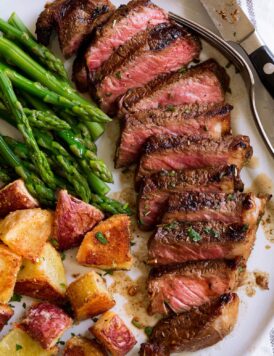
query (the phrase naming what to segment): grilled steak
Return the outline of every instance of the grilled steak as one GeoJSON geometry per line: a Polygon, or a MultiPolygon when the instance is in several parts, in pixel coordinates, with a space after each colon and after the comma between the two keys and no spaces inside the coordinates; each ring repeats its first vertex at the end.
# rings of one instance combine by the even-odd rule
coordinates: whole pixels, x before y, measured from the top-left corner
{"type": "MultiPolygon", "coordinates": [[[[247,224],[228,224],[215,221],[209,222],[173,222],[169,224],[158,226],[157,230],[154,235],[150,238],[148,245],[148,263],[152,265],[161,265],[181,263],[189,261],[194,261],[212,259],[218,259],[222,258],[231,259],[242,256],[246,261],[250,254],[256,237],[257,224],[248,226],[247,224]]],[[[262,215],[262,211],[261,213],[257,215],[262,215]]]]}
{"type": "Polygon", "coordinates": [[[162,23],[139,33],[123,45],[119,47],[101,67],[96,74],[96,94],[99,99],[101,107],[107,112],[114,111],[116,99],[123,95],[129,89],[141,86],[156,78],[160,74],[178,70],[199,56],[201,47],[199,40],[184,28],[172,23],[162,23]]]}
{"type": "Polygon", "coordinates": [[[121,99],[119,105],[121,110],[120,116],[128,112],[134,112],[142,110],[155,109],[162,107],[167,107],[171,105],[175,106],[190,103],[223,103],[225,91],[228,89],[229,82],[229,78],[224,68],[219,65],[215,60],[210,59],[188,70],[158,77],[157,79],[152,81],[145,86],[128,91],[121,99]]]}
{"type": "Polygon", "coordinates": [[[266,202],[269,200],[270,196],[265,194],[261,194],[257,196],[253,193],[235,193],[231,194],[223,193],[184,192],[186,193],[174,194],[170,196],[166,212],[163,217],[163,222],[164,224],[176,221],[209,221],[213,220],[228,223],[240,223],[252,225],[257,223],[258,219],[265,210],[266,202]]]}
{"type": "Polygon", "coordinates": [[[118,168],[132,164],[138,159],[142,146],[148,138],[155,135],[166,134],[183,135],[185,134],[190,135],[194,132],[202,137],[209,137],[218,138],[230,132],[230,113],[233,107],[229,105],[209,105],[189,104],[176,107],[170,107],[166,110],[157,109],[146,111],[142,111],[126,116],[123,122],[120,144],[117,150],[116,159],[116,167],[118,168]]]}
{"type": "Polygon", "coordinates": [[[132,0],[126,5],[121,5],[109,19],[107,23],[97,30],[96,36],[86,54],[87,65],[90,71],[92,72],[98,69],[113,53],[116,49],[141,31],[145,30],[150,26],[154,26],[168,21],[168,15],[164,10],[155,5],[149,0],[132,0]]]}
{"type": "Polygon", "coordinates": [[[221,167],[221,166],[235,164],[239,170],[248,162],[252,155],[253,151],[250,145],[249,137],[240,135],[236,136],[228,135],[222,139],[201,138],[199,135],[187,136],[162,135],[158,136],[153,136],[149,138],[144,146],[143,155],[141,158],[136,174],[136,185],[138,185],[143,178],[155,173],[165,170],[169,171],[190,168],[221,167]]]}
{"type": "Polygon", "coordinates": [[[152,228],[161,221],[162,215],[165,211],[169,197],[174,193],[181,193],[187,191],[212,192],[221,192],[232,193],[235,191],[243,191],[243,184],[239,176],[239,172],[235,166],[231,165],[220,169],[221,168],[198,169],[194,170],[190,169],[177,171],[162,171],[151,176],[145,179],[141,187],[138,198],[138,218],[141,229],[148,230],[152,228]]]}
{"type": "Polygon", "coordinates": [[[159,321],[154,328],[149,340],[148,344],[142,345],[140,355],[158,355],[149,352],[152,349],[160,350],[159,356],[170,355],[171,352],[194,351],[210,346],[223,339],[226,335],[230,333],[234,327],[238,314],[239,299],[236,293],[228,293],[216,298],[213,302],[208,303],[184,313],[167,317],[159,321]]]}
{"type": "Polygon", "coordinates": [[[72,79],[75,84],[77,88],[80,92],[88,92],[89,90],[89,81],[90,83],[89,77],[89,73],[86,65],[85,54],[84,50],[82,49],[80,50],[79,50],[75,59],[73,63],[72,72],[72,79]]]}
{"type": "Polygon", "coordinates": [[[47,46],[49,43],[51,34],[53,29],[57,30],[60,45],[63,55],[67,58],[71,57],[77,51],[81,44],[89,38],[95,27],[105,22],[114,10],[114,7],[109,0],[55,0],[54,2],[46,5],[44,10],[39,17],[36,24],[36,32],[38,41],[47,46]]]}
{"type": "Polygon", "coordinates": [[[152,269],[149,276],[148,283],[148,292],[150,303],[148,311],[151,315],[156,313],[167,314],[171,312],[178,313],[189,310],[194,307],[198,307],[225,293],[231,292],[238,286],[239,280],[239,271],[243,271],[243,267],[235,261],[223,260],[213,260],[209,261],[190,262],[181,265],[169,266],[163,266],[152,269]]]}

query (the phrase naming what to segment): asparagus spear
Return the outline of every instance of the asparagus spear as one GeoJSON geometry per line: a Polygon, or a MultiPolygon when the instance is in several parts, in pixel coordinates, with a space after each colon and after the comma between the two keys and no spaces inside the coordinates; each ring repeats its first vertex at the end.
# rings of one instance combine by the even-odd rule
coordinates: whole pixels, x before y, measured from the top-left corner
{"type": "Polygon", "coordinates": [[[27,146],[31,149],[32,153],[31,157],[32,161],[39,171],[42,179],[46,183],[53,189],[55,188],[55,184],[53,172],[51,170],[47,160],[45,156],[39,148],[35,139],[27,118],[20,103],[17,98],[14,92],[10,81],[6,74],[0,70],[0,88],[6,106],[9,110],[17,123],[17,127],[22,134],[26,142],[27,146]]]}
{"type": "Polygon", "coordinates": [[[34,174],[28,171],[21,162],[19,158],[16,156],[5,142],[2,136],[0,136],[0,152],[6,164],[7,164],[15,170],[16,174],[24,180],[27,188],[31,194],[39,200],[43,204],[48,206],[52,206],[55,201],[55,192],[51,189],[46,187],[44,183],[34,174]]]}
{"type": "Polygon", "coordinates": [[[11,171],[5,166],[0,162],[0,182],[5,183],[3,184],[7,184],[11,182],[14,178],[11,171]]]}
{"type": "Polygon", "coordinates": [[[46,66],[50,70],[58,75],[67,81],[67,74],[63,64],[61,60],[54,56],[52,52],[48,50],[48,48],[38,43],[30,37],[28,33],[20,30],[14,27],[0,18],[0,29],[9,39],[14,40],[19,43],[20,43],[29,50],[31,54],[32,54],[40,60],[42,64],[46,66]]]}
{"type": "Polygon", "coordinates": [[[78,106],[83,110],[79,110],[79,114],[85,112],[87,117],[92,117],[94,121],[101,122],[106,122],[110,121],[110,118],[98,108],[90,103],[85,99],[80,96],[68,83],[58,79],[50,72],[46,70],[36,62],[29,56],[17,46],[6,38],[0,37],[0,54],[7,60],[14,64],[27,74],[32,78],[56,93],[74,102],[74,105],[78,104],[78,106]]]}
{"type": "Polygon", "coordinates": [[[28,36],[34,40],[36,40],[35,36],[31,33],[31,31],[27,28],[23,22],[15,12],[13,12],[8,20],[8,23],[22,32],[24,32],[28,34],[28,36]]]}

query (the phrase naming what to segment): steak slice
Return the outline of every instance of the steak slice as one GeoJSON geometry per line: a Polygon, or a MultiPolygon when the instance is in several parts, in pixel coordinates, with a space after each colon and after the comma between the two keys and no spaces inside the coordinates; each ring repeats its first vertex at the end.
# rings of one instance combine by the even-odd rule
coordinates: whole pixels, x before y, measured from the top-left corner
{"type": "Polygon", "coordinates": [[[170,223],[174,221],[210,221],[214,220],[226,223],[241,223],[251,225],[257,224],[258,218],[263,214],[267,202],[270,198],[270,196],[266,194],[260,194],[257,196],[253,193],[231,193],[233,194],[221,193],[185,192],[186,193],[174,194],[170,196],[167,208],[162,220],[164,224],[170,223]]]}
{"type": "Polygon", "coordinates": [[[235,191],[243,191],[243,184],[239,176],[239,172],[235,166],[231,165],[220,169],[220,168],[199,169],[193,170],[191,169],[175,171],[162,171],[151,176],[145,179],[141,187],[138,198],[138,217],[140,228],[144,230],[148,230],[152,228],[161,221],[161,219],[166,207],[170,196],[175,193],[182,193],[186,191],[213,192],[221,192],[232,193],[235,191]]]}
{"type": "Polygon", "coordinates": [[[89,91],[89,87],[90,81],[89,74],[86,63],[85,57],[85,53],[83,49],[80,49],[78,52],[76,57],[73,63],[72,72],[72,80],[75,84],[78,90],[83,93],[89,91]]]}
{"type": "Polygon", "coordinates": [[[164,170],[168,171],[173,170],[179,170],[189,168],[194,168],[219,167],[234,164],[239,170],[248,162],[252,155],[253,151],[250,145],[250,141],[248,136],[239,135],[234,137],[231,135],[227,135],[222,139],[202,138],[198,135],[188,136],[161,135],[159,136],[153,136],[149,138],[144,146],[143,154],[136,172],[136,185],[138,186],[140,182],[143,178],[164,170]]]}
{"type": "Polygon", "coordinates": [[[178,314],[182,312],[187,311],[194,307],[198,307],[225,293],[233,291],[239,285],[239,271],[245,271],[239,262],[232,260],[212,260],[208,261],[191,262],[179,265],[158,267],[151,270],[148,280],[148,294],[150,302],[148,310],[149,314],[152,315],[157,313],[162,314],[168,314],[171,312],[178,314]]]}
{"type": "Polygon", "coordinates": [[[163,265],[181,263],[189,261],[193,261],[211,259],[233,259],[240,256],[247,260],[252,250],[256,235],[257,228],[260,220],[265,211],[266,199],[253,199],[254,205],[252,209],[241,212],[243,222],[237,223],[227,223],[219,221],[173,221],[169,223],[158,226],[156,231],[151,237],[148,243],[148,263],[152,265],[163,265]],[[250,218],[246,217],[249,213],[250,218]]]}
{"type": "Polygon", "coordinates": [[[96,74],[96,94],[100,102],[102,109],[107,112],[114,112],[117,98],[124,94],[129,89],[141,86],[156,78],[160,74],[176,71],[193,60],[198,57],[201,49],[200,41],[185,28],[181,27],[174,23],[162,23],[139,33],[117,49],[101,67],[96,74]]]}
{"type": "Polygon", "coordinates": [[[167,75],[160,76],[143,87],[130,90],[122,97],[119,104],[120,110],[120,116],[128,112],[134,112],[142,110],[155,109],[163,107],[167,107],[171,105],[176,106],[188,103],[223,103],[226,91],[229,85],[229,78],[224,68],[219,65],[215,60],[210,59],[188,70],[182,70],[178,72],[167,75]]]}
{"type": "Polygon", "coordinates": [[[106,21],[107,18],[111,15],[115,8],[109,0],[55,0],[54,2],[46,5],[45,8],[38,18],[36,25],[37,40],[46,46],[49,44],[51,34],[53,29],[56,29],[58,36],[61,49],[65,58],[68,58],[75,54],[83,42],[89,39],[95,27],[106,21]]]}
{"type": "Polygon", "coordinates": [[[158,355],[148,352],[152,349],[161,350],[158,354],[162,356],[166,355],[170,355],[171,352],[196,351],[209,346],[213,345],[221,340],[232,331],[237,320],[239,303],[239,297],[234,293],[227,293],[217,298],[210,303],[205,304],[199,307],[178,315],[173,315],[160,320],[154,327],[148,344],[142,344],[140,355],[158,355]]]}
{"type": "Polygon", "coordinates": [[[126,5],[121,5],[109,19],[105,25],[98,29],[95,37],[86,53],[86,59],[88,68],[92,72],[96,71],[113,53],[116,49],[141,31],[145,30],[150,26],[154,26],[168,21],[168,16],[165,11],[154,4],[149,0],[132,0],[126,5]]]}
{"type": "Polygon", "coordinates": [[[230,132],[230,113],[233,107],[229,104],[223,105],[222,104],[212,105],[187,104],[176,107],[170,107],[166,110],[158,109],[137,112],[126,116],[122,124],[122,132],[119,146],[116,153],[116,168],[120,168],[135,163],[139,157],[142,146],[149,137],[162,134],[187,135],[192,135],[194,132],[202,137],[208,137],[219,138],[230,132]]]}

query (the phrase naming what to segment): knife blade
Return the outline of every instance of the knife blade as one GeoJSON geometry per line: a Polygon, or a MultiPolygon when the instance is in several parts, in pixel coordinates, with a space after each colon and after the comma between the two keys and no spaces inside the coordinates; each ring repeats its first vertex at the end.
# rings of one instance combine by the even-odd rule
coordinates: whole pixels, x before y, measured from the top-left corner
{"type": "Polygon", "coordinates": [[[238,43],[245,51],[248,55],[262,82],[272,97],[274,99],[274,56],[269,49],[263,42],[251,22],[238,4],[236,0],[200,0],[200,1],[208,13],[219,32],[226,41],[238,43]]]}

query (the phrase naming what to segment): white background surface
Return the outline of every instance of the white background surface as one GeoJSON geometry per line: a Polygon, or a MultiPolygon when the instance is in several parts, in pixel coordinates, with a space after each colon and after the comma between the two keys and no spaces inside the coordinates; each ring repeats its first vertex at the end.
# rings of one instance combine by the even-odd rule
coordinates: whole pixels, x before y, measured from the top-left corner
{"type": "MultiPolygon", "coordinates": [[[[221,342],[215,346],[196,353],[195,355],[206,356],[260,356],[273,354],[270,343],[269,332],[271,328],[274,309],[274,246],[272,245],[270,250],[266,250],[265,246],[269,244],[264,235],[262,228],[259,228],[256,245],[248,264],[249,270],[257,270],[270,272],[270,291],[256,290],[256,295],[251,298],[247,297],[243,289],[239,293],[241,300],[239,319],[233,332],[221,342]]],[[[234,134],[239,133],[249,135],[254,149],[254,156],[259,159],[259,166],[254,169],[245,168],[242,176],[246,186],[250,186],[257,175],[263,172],[270,177],[274,177],[273,160],[267,151],[254,123],[250,112],[247,92],[240,75],[236,74],[233,66],[228,69],[231,80],[232,95],[228,95],[227,100],[235,107],[232,114],[234,134]]],[[[214,31],[214,27],[198,0],[154,0],[158,5],[197,22],[214,31]]],[[[0,15],[6,19],[14,10],[33,29],[37,18],[45,2],[44,0],[0,0],[0,15]]],[[[255,5],[257,24],[263,37],[274,52],[274,25],[273,16],[274,0],[255,0],[255,5]]],[[[99,153],[108,163],[113,168],[112,159],[114,154],[115,138],[112,130],[116,123],[113,123],[104,137],[100,140],[99,153]]],[[[273,121],[273,102],[259,85],[261,110],[264,115],[269,115],[269,119],[273,121]]],[[[69,253],[64,264],[70,277],[72,273],[87,272],[88,268],[80,267],[75,263],[73,253],[69,253]]],[[[88,335],[87,330],[92,321],[88,320],[68,331],[62,340],[69,338],[71,332],[84,334],[88,335]]],[[[228,61],[215,51],[205,44],[202,59],[212,56],[219,60],[222,65],[226,65],[228,61]]],[[[119,298],[117,309],[130,326],[131,317],[123,312],[123,298],[119,298]]],[[[121,190],[120,172],[115,172],[115,184],[113,191],[121,190]]],[[[22,312],[19,303],[13,303],[16,307],[17,314],[11,321],[15,321],[22,312]]],[[[144,340],[144,335],[132,326],[133,330],[139,341],[144,340]]],[[[0,122],[1,132],[12,133],[7,126],[0,122]]],[[[136,347],[131,354],[138,355],[138,347],[136,347]]],[[[8,331],[7,326],[0,335],[4,335],[8,331]]],[[[136,276],[139,272],[135,270],[131,274],[136,276]]],[[[137,243],[142,244],[141,237],[137,243]]],[[[30,299],[26,298],[27,303],[30,304],[30,299]]],[[[119,1],[113,1],[117,6],[119,1]]]]}

